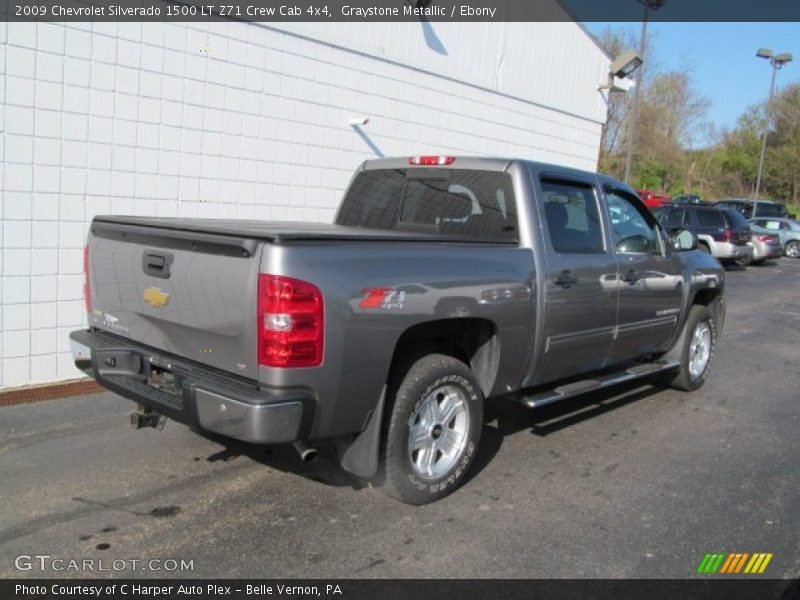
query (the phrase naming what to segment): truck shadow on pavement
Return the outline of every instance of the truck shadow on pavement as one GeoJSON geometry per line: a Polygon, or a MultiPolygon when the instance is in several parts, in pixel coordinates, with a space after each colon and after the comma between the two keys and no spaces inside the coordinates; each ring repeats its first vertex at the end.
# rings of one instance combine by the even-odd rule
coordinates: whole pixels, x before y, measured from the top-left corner
{"type": "MultiPolygon", "coordinates": [[[[503,399],[493,399],[488,401],[485,408],[484,423],[479,450],[467,479],[472,479],[488,466],[502,447],[504,438],[527,429],[535,436],[547,436],[568,427],[659,393],[664,388],[648,385],[645,379],[598,392],[591,393],[538,409],[529,409],[511,400],[503,399]]],[[[347,472],[340,467],[334,447],[330,443],[319,446],[319,459],[310,463],[303,462],[291,446],[262,446],[234,440],[208,432],[196,432],[204,437],[223,446],[222,450],[215,452],[203,459],[208,462],[229,461],[245,457],[266,467],[306,478],[326,486],[343,487],[360,490],[370,486],[368,482],[347,472]]]]}
{"type": "Polygon", "coordinates": [[[235,440],[204,431],[196,431],[203,437],[223,446],[223,449],[208,456],[204,460],[208,462],[229,462],[241,457],[245,457],[266,467],[298,476],[326,485],[336,487],[349,487],[357,491],[369,486],[367,482],[349,473],[340,467],[334,447],[329,443],[318,446],[319,457],[312,462],[303,462],[295,450],[290,445],[263,446],[235,440]]]}
{"type": "Polygon", "coordinates": [[[545,437],[569,427],[663,392],[663,388],[650,384],[646,378],[603,390],[591,392],[537,409],[530,409],[514,401],[500,398],[491,400],[486,404],[480,448],[467,479],[472,479],[489,464],[500,449],[505,438],[527,429],[535,436],[545,437]]]}

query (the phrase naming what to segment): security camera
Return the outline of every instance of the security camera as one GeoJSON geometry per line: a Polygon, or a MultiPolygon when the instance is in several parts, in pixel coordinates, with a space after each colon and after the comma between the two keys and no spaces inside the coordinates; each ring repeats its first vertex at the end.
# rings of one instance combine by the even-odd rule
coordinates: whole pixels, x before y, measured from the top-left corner
{"type": "Polygon", "coordinates": [[[364,126],[368,124],[369,120],[370,119],[366,117],[362,117],[360,118],[353,118],[349,119],[349,125],[353,127],[360,126],[364,126]]]}

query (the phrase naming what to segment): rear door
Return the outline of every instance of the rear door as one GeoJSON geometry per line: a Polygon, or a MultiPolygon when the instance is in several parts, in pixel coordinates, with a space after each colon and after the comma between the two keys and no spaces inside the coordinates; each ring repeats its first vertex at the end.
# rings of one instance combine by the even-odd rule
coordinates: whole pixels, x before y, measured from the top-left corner
{"type": "Polygon", "coordinates": [[[691,220],[686,208],[682,207],[670,207],[660,216],[659,221],[667,232],[691,227],[691,220]]]}
{"type": "Polygon", "coordinates": [[[726,227],[726,222],[721,209],[713,208],[703,208],[699,207],[692,210],[695,221],[695,231],[700,241],[711,247],[711,243],[715,241],[721,241],[726,227]]]}
{"type": "Polygon", "coordinates": [[[90,320],[91,325],[150,347],[230,372],[255,379],[257,375],[256,300],[260,247],[251,240],[155,228],[94,222],[89,240],[90,280],[93,304],[90,320]]]}
{"type": "Polygon", "coordinates": [[[601,368],[606,362],[612,345],[616,321],[617,292],[616,288],[617,266],[606,236],[603,213],[600,207],[596,179],[557,175],[540,177],[537,203],[544,224],[543,231],[546,241],[547,255],[545,352],[537,372],[543,374],[540,383],[601,368]]]}
{"type": "MultiPolygon", "coordinates": [[[[683,283],[680,259],[667,249],[656,220],[638,199],[624,190],[608,186],[604,189],[614,249],[619,271],[619,303],[616,336],[611,353],[610,363],[616,363],[643,356],[658,350],[669,341],[677,326],[682,299],[683,283]]],[[[668,223],[674,214],[679,228],[683,223],[685,209],[672,207],[667,218],[668,223]]]]}

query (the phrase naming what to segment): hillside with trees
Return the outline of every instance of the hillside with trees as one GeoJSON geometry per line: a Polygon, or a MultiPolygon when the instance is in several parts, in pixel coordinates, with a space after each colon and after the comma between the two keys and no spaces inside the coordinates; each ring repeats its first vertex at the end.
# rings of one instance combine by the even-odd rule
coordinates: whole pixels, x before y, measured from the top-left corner
{"type": "MultiPolygon", "coordinates": [[[[800,204],[800,82],[776,88],[772,106],[768,107],[766,100],[747,109],[732,128],[716,130],[707,118],[709,100],[699,93],[689,73],[659,69],[657,60],[652,60],[652,48],[648,48],[645,74],[636,127],[631,183],[634,187],[651,189],[669,194],[693,193],[708,199],[727,197],[752,197],[756,183],[761,136],[766,126],[768,133],[767,150],[760,196],[792,204],[800,204]]],[[[600,170],[619,178],[623,178],[628,141],[628,119],[633,93],[611,93],[609,99],[608,119],[600,156],[600,170]]],[[[599,39],[613,57],[626,47],[637,47],[636,40],[626,36],[624,30],[606,29],[599,39]]]]}

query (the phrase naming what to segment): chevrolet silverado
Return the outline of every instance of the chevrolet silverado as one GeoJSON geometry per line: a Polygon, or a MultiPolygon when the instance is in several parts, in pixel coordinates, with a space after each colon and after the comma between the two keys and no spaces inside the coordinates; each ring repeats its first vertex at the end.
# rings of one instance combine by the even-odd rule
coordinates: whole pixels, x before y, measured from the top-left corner
{"type": "Polygon", "coordinates": [[[70,334],[76,365],[105,387],[141,405],[132,418],[135,426],[154,425],[168,417],[197,429],[257,444],[293,443],[306,457],[323,442],[330,442],[343,468],[408,503],[425,504],[449,493],[462,484],[479,447],[485,401],[513,401],[534,408],[641,377],[691,392],[704,384],[724,321],[724,271],[714,257],[699,251],[691,231],[664,231],[631,187],[604,175],[530,161],[442,156],[369,160],[357,168],[332,224],[107,216],[93,218],[85,252],[85,296],[89,328],[70,334]]]}

